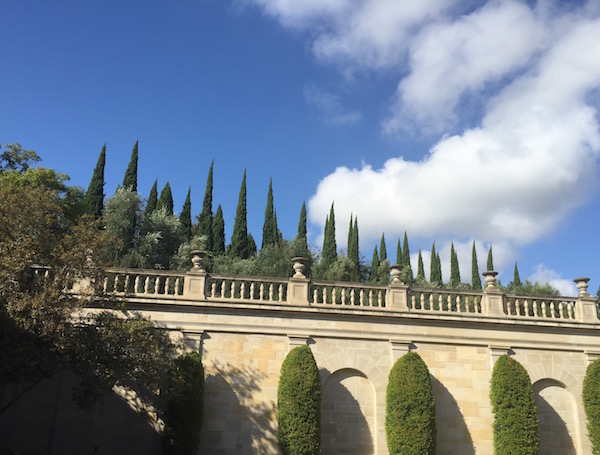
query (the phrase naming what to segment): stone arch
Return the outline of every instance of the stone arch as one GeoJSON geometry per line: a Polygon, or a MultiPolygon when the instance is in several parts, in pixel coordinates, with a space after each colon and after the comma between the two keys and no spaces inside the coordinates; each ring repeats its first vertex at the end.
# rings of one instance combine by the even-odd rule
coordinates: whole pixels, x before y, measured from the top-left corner
{"type": "Polygon", "coordinates": [[[325,381],[323,387],[322,402],[321,453],[329,455],[350,453],[360,455],[371,455],[376,453],[375,441],[376,427],[376,403],[375,388],[365,374],[358,370],[351,368],[343,368],[329,375],[325,381]]]}
{"type": "Polygon", "coordinates": [[[544,378],[535,382],[533,386],[539,423],[538,427],[540,439],[540,452],[549,455],[574,455],[581,452],[579,446],[579,427],[577,405],[572,393],[563,382],[552,378],[544,378]]]}

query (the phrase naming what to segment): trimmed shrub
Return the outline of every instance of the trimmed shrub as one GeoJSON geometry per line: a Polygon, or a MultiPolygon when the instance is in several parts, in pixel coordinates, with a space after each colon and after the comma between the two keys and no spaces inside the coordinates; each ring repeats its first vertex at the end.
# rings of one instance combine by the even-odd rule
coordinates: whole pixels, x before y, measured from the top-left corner
{"type": "Polygon", "coordinates": [[[199,352],[191,352],[182,355],[175,359],[162,391],[165,401],[164,417],[165,427],[163,435],[164,453],[181,455],[188,454],[195,454],[199,448],[203,414],[204,372],[199,352]]]}
{"type": "Polygon", "coordinates": [[[320,451],[320,426],[321,386],[318,369],[311,350],[308,346],[300,346],[291,350],[285,359],[282,365],[278,389],[278,432],[279,444],[283,455],[318,455],[320,451]]]}
{"type": "Polygon", "coordinates": [[[385,427],[389,453],[395,455],[435,454],[436,447],[435,403],[431,383],[430,374],[426,365],[417,353],[411,352],[401,357],[395,364],[389,374],[386,396],[386,414],[385,427]]]}
{"type": "Polygon", "coordinates": [[[589,365],[587,369],[583,384],[583,402],[585,411],[587,418],[587,426],[588,434],[592,447],[592,453],[595,455],[600,455],[600,359],[597,359],[589,365]]]}
{"type": "Polygon", "coordinates": [[[529,376],[521,364],[507,355],[503,355],[497,360],[492,373],[490,392],[492,411],[494,415],[493,432],[494,455],[531,455],[540,453],[538,429],[538,421],[533,389],[529,376]]]}

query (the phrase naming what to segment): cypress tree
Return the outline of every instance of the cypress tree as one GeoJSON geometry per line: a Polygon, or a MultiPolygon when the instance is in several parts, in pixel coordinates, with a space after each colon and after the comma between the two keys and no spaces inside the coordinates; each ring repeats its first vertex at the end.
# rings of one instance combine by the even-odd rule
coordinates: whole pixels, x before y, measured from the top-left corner
{"type": "Polygon", "coordinates": [[[429,280],[431,284],[433,284],[437,282],[436,271],[436,259],[435,240],[432,245],[431,253],[430,266],[430,278],[429,280]]]}
{"type": "Polygon", "coordinates": [[[151,188],[146,207],[144,214],[145,219],[148,215],[149,215],[156,209],[157,205],[158,198],[157,185],[157,180],[156,180],[151,188]]]}
{"type": "Polygon", "coordinates": [[[299,219],[297,238],[307,238],[307,218],[305,201],[303,201],[299,219]]]}
{"type": "Polygon", "coordinates": [[[337,259],[337,249],[335,235],[335,223],[334,206],[332,202],[329,216],[326,219],[323,248],[322,253],[321,263],[323,270],[327,270],[337,259]]]}
{"type": "Polygon", "coordinates": [[[213,223],[212,230],[213,237],[212,242],[213,250],[212,250],[215,255],[221,255],[225,253],[225,230],[224,219],[222,210],[221,205],[219,205],[216,212],[213,223]]]}
{"type": "Polygon", "coordinates": [[[202,235],[206,236],[207,242],[207,250],[217,252],[216,248],[213,244],[213,223],[212,204],[213,182],[213,173],[214,159],[211,163],[208,174],[202,210],[198,218],[198,228],[197,235],[202,235]]]}
{"type": "Polygon", "coordinates": [[[179,218],[182,234],[184,241],[190,241],[192,234],[191,211],[191,186],[189,189],[179,218]]]}
{"type": "Polygon", "coordinates": [[[384,232],[382,235],[380,242],[380,248],[379,253],[380,263],[386,260],[387,258],[387,252],[385,242],[384,232]]]}
{"type": "Polygon", "coordinates": [[[371,264],[369,281],[372,282],[377,282],[379,278],[379,272],[378,274],[380,263],[380,261],[377,250],[377,248],[375,245],[374,249],[371,264]]]}
{"type": "Polygon", "coordinates": [[[439,282],[440,286],[443,285],[443,279],[442,272],[441,261],[439,252],[437,252],[436,255],[436,273],[439,278],[439,282]]]}
{"type": "Polygon", "coordinates": [[[359,260],[359,244],[358,229],[357,220],[356,216],[353,221],[352,215],[351,215],[349,224],[348,243],[348,257],[353,263],[356,267],[356,272],[358,272],[359,260]]]}
{"type": "Polygon", "coordinates": [[[138,141],[136,141],[135,145],[134,145],[130,161],[124,177],[123,184],[123,188],[131,188],[134,193],[137,192],[137,179],[138,157],[138,141]]]}
{"type": "Polygon", "coordinates": [[[265,210],[265,215],[263,227],[263,231],[262,244],[261,249],[268,245],[275,245],[278,243],[277,239],[278,235],[274,212],[274,206],[272,184],[272,180],[271,178],[269,185],[266,209],[265,210]]]}
{"type": "Polygon", "coordinates": [[[402,272],[402,281],[408,284],[413,283],[414,279],[410,259],[410,253],[407,235],[406,230],[404,234],[402,253],[402,265],[404,265],[402,272]]]}
{"type": "Polygon", "coordinates": [[[473,241],[472,252],[472,286],[474,290],[482,290],[482,285],[478,267],[477,253],[476,252],[475,241],[473,241]]]}
{"type": "Polygon", "coordinates": [[[165,209],[168,215],[173,215],[173,199],[171,189],[169,182],[167,182],[163,188],[161,192],[157,202],[156,209],[165,209]]]}
{"type": "Polygon", "coordinates": [[[492,247],[490,244],[490,246],[487,258],[487,271],[493,271],[494,269],[493,260],[492,247]]]}
{"type": "Polygon", "coordinates": [[[514,272],[513,283],[513,287],[521,286],[522,284],[519,274],[517,264],[517,262],[515,262],[514,272]]]}
{"type": "Polygon", "coordinates": [[[247,199],[246,182],[246,171],[245,169],[240,190],[238,203],[232,237],[231,244],[231,256],[245,259],[250,256],[250,246],[248,238],[247,223],[247,210],[246,203],[247,199]]]}
{"type": "Polygon", "coordinates": [[[283,238],[282,233],[279,229],[278,226],[276,210],[274,210],[274,214],[273,216],[275,231],[276,235],[277,245],[281,245],[283,241],[283,238]]]}
{"type": "Polygon", "coordinates": [[[397,240],[396,263],[397,264],[403,264],[402,259],[403,261],[401,245],[399,238],[397,240]]]}
{"type": "Polygon", "coordinates": [[[353,247],[354,255],[355,255],[353,259],[356,262],[357,266],[357,271],[358,271],[360,267],[359,250],[359,231],[357,221],[357,217],[356,215],[354,220],[353,237],[353,247]]]}
{"type": "Polygon", "coordinates": [[[583,403],[585,412],[587,419],[587,425],[588,435],[591,445],[593,455],[600,455],[600,359],[596,359],[588,366],[586,372],[583,383],[583,403]]]}
{"type": "Polygon", "coordinates": [[[106,152],[106,144],[104,144],[102,148],[87,191],[84,198],[84,205],[87,213],[98,218],[102,216],[104,196],[103,190],[104,184],[104,175],[106,152]]]}
{"type": "Polygon", "coordinates": [[[251,233],[249,231],[248,234],[248,257],[252,256],[252,255],[256,254],[257,250],[257,245],[251,233]]]}
{"type": "Polygon", "coordinates": [[[353,234],[354,236],[353,229],[353,216],[351,212],[349,223],[347,242],[347,255],[349,259],[353,254],[353,250],[352,252],[353,246],[352,244],[353,240],[353,234]]]}
{"type": "Polygon", "coordinates": [[[418,259],[418,266],[417,279],[425,280],[425,277],[424,266],[421,251],[422,250],[419,250],[418,259]]]}
{"type": "Polygon", "coordinates": [[[457,255],[452,242],[451,243],[451,250],[450,254],[451,258],[450,271],[450,286],[455,287],[460,285],[460,275],[458,259],[457,255]]]}

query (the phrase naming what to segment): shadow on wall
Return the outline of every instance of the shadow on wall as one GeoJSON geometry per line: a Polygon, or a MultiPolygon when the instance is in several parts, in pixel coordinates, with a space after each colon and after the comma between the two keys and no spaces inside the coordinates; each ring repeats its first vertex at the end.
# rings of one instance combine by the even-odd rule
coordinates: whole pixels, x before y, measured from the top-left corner
{"type": "Polygon", "coordinates": [[[475,455],[475,451],[472,439],[459,407],[456,401],[447,388],[432,375],[431,378],[433,391],[435,400],[436,416],[437,448],[437,455],[450,454],[475,455]]]}
{"type": "Polygon", "coordinates": [[[569,391],[556,381],[549,379],[544,379],[536,382],[533,386],[539,424],[538,428],[540,440],[540,453],[547,455],[574,455],[577,453],[574,442],[565,419],[571,422],[575,423],[575,405],[572,397],[569,391]]]}
{"type": "Polygon", "coordinates": [[[330,375],[327,370],[321,368],[320,373],[321,378],[327,378],[322,390],[321,417],[321,453],[325,455],[343,454],[364,455],[371,455],[375,452],[371,430],[374,426],[375,401],[373,387],[365,375],[356,370],[350,369],[339,370],[330,375]]]}
{"type": "Polygon", "coordinates": [[[204,404],[204,416],[200,453],[216,455],[243,454],[251,454],[256,453],[265,454],[278,453],[278,447],[276,421],[276,407],[274,402],[269,405],[262,403],[255,403],[251,397],[261,395],[261,382],[266,378],[265,374],[252,367],[247,367],[243,370],[230,365],[214,364],[208,369],[205,381],[204,404]]]}

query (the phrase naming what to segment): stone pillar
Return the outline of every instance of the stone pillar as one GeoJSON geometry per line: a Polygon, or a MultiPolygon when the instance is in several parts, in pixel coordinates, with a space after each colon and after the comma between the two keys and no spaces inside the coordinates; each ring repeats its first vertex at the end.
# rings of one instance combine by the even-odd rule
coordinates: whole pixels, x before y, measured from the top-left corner
{"type": "Polygon", "coordinates": [[[186,274],[184,284],[183,296],[187,298],[192,298],[196,300],[205,300],[206,296],[206,278],[208,274],[204,268],[204,264],[203,263],[206,253],[201,251],[191,251],[191,259],[193,266],[186,274]]]}
{"type": "Polygon", "coordinates": [[[485,287],[482,300],[482,313],[484,316],[495,317],[505,317],[504,306],[504,295],[496,286],[496,277],[498,273],[494,271],[487,271],[482,273],[485,279],[485,287]]]}
{"type": "Polygon", "coordinates": [[[400,280],[400,277],[403,266],[399,264],[394,264],[390,266],[390,271],[392,278],[392,280],[388,287],[386,295],[386,308],[395,311],[409,311],[408,306],[408,286],[400,280]]]}
{"type": "Polygon", "coordinates": [[[306,266],[306,258],[296,257],[292,259],[295,272],[288,282],[287,295],[287,299],[288,303],[296,305],[309,305],[309,290],[310,280],[303,274],[306,266]]]}
{"type": "Polygon", "coordinates": [[[596,324],[600,323],[598,319],[597,304],[597,299],[589,294],[587,291],[589,278],[585,277],[573,279],[579,290],[578,300],[575,305],[576,315],[576,319],[581,322],[591,323],[596,324]]]}

